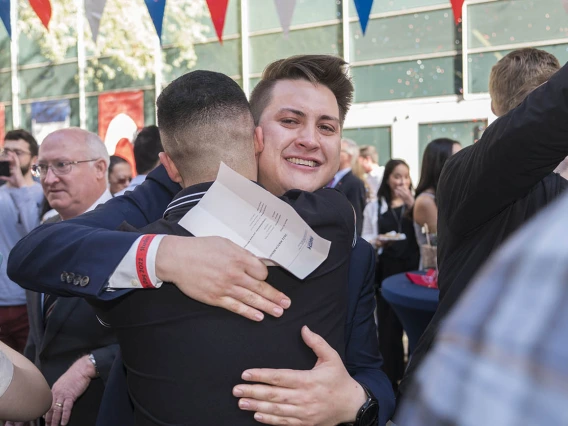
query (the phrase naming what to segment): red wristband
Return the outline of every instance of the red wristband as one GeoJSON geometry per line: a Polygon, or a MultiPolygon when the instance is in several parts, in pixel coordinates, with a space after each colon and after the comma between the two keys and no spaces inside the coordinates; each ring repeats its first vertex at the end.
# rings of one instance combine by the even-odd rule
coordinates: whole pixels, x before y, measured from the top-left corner
{"type": "Polygon", "coordinates": [[[148,274],[147,267],[147,257],[148,249],[152,241],[156,236],[155,234],[143,235],[137,247],[136,256],[136,267],[138,278],[143,288],[155,288],[148,274]]]}

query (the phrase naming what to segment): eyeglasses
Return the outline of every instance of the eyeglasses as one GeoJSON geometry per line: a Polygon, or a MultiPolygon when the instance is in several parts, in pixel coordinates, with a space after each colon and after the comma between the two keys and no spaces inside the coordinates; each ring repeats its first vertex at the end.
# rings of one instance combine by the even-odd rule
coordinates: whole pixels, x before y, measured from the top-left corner
{"type": "Polygon", "coordinates": [[[27,151],[23,151],[19,149],[4,148],[3,150],[0,150],[0,155],[4,154],[13,153],[18,156],[23,156],[21,155],[27,154],[31,155],[31,152],[27,151]]]}
{"type": "Polygon", "coordinates": [[[32,166],[32,173],[34,177],[45,178],[49,169],[51,168],[52,172],[57,176],[68,174],[72,170],[72,166],[77,164],[91,162],[99,160],[100,159],[89,159],[91,160],[71,161],[59,161],[52,164],[36,164],[32,166]]]}

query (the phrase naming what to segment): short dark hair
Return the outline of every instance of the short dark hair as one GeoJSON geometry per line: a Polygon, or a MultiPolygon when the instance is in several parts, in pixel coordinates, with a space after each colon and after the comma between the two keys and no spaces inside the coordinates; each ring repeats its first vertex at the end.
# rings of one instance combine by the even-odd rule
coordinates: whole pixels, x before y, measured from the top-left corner
{"type": "Polygon", "coordinates": [[[123,163],[125,163],[130,164],[125,159],[121,157],[116,155],[112,155],[111,157],[110,155],[110,161],[108,169],[108,171],[109,177],[115,165],[123,163]]]}
{"type": "Polygon", "coordinates": [[[420,180],[417,186],[416,193],[416,197],[429,188],[433,188],[436,192],[440,176],[443,168],[448,158],[452,157],[453,147],[455,144],[462,145],[457,141],[446,138],[440,138],[432,141],[427,145],[423,155],[422,166],[420,180]]]}
{"type": "Polygon", "coordinates": [[[5,134],[4,141],[12,141],[23,140],[27,142],[29,146],[30,154],[31,152],[32,157],[38,155],[39,148],[38,144],[36,140],[32,135],[32,134],[22,129],[13,130],[9,131],[5,134]]]}
{"type": "Polygon", "coordinates": [[[170,157],[184,178],[197,179],[203,176],[210,176],[212,170],[217,171],[221,160],[237,171],[246,160],[248,168],[257,166],[250,164],[252,158],[254,163],[254,125],[249,104],[244,93],[237,83],[226,75],[210,71],[197,70],[186,74],[178,78],[163,90],[157,101],[158,126],[165,151],[170,157]]]}
{"type": "Polygon", "coordinates": [[[489,81],[489,90],[495,115],[502,116],[519,105],[530,92],[553,76],[560,68],[560,63],[555,56],[543,50],[532,48],[523,48],[511,52],[498,61],[492,68],[489,81]]]}
{"type": "MultiPolygon", "coordinates": [[[[410,169],[408,165],[404,160],[400,159],[392,159],[387,162],[385,166],[384,173],[381,184],[378,190],[377,197],[380,203],[381,198],[384,198],[389,208],[392,200],[392,192],[388,182],[390,176],[393,172],[396,167],[400,165],[403,165],[410,169]]],[[[412,190],[412,180],[410,184],[412,190]]]]}
{"type": "Polygon", "coordinates": [[[347,63],[341,58],[329,55],[299,55],[276,61],[268,65],[263,72],[261,79],[252,92],[250,100],[253,117],[256,125],[258,125],[263,111],[270,102],[273,88],[278,80],[307,80],[315,85],[321,84],[329,88],[336,98],[339,109],[341,126],[342,126],[353,99],[353,85],[347,73],[347,63]]]}
{"type": "Polygon", "coordinates": [[[137,174],[146,175],[155,167],[159,160],[158,154],[163,151],[160,135],[158,127],[154,125],[146,126],[139,132],[134,141],[134,148],[133,148],[137,174]]]}

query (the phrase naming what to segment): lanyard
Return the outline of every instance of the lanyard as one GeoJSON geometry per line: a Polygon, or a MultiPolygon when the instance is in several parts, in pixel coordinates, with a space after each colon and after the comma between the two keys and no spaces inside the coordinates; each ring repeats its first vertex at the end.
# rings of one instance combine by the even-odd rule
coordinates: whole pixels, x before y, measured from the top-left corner
{"type": "Polygon", "coordinates": [[[400,217],[398,217],[395,213],[394,208],[392,208],[390,209],[393,216],[397,224],[398,228],[398,233],[400,234],[402,230],[402,220],[405,210],[405,206],[404,203],[401,209],[400,217]]]}

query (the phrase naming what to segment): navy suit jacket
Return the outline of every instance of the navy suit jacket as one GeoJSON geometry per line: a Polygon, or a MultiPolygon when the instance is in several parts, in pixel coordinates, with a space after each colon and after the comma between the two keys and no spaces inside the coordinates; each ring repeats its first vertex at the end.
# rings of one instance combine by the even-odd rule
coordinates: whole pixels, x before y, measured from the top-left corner
{"type": "MultiPolygon", "coordinates": [[[[11,252],[8,261],[8,275],[13,281],[30,290],[64,296],[76,296],[101,300],[111,300],[133,290],[128,289],[108,291],[106,286],[110,277],[139,234],[114,231],[124,221],[139,229],[159,219],[174,196],[182,188],[169,179],[164,169],[161,165],[149,175],[144,183],[131,192],[111,200],[92,211],[73,219],[54,224],[47,224],[35,229],[17,244],[11,252]],[[64,271],[89,278],[84,286],[70,284],[61,281],[60,276],[64,271]]],[[[373,288],[375,259],[373,247],[359,238],[351,256],[348,292],[348,314],[345,332],[346,351],[345,356],[346,368],[355,380],[367,386],[379,400],[380,408],[379,425],[383,426],[393,413],[395,404],[393,391],[388,379],[381,369],[382,361],[376,336],[377,330],[374,320],[375,301],[373,288]]],[[[112,392],[113,387],[108,386],[107,390],[112,392]]],[[[106,411],[98,416],[106,417],[106,411]]],[[[114,410],[121,409],[117,405],[114,410]]],[[[99,424],[103,424],[101,417],[99,424]]]]}

